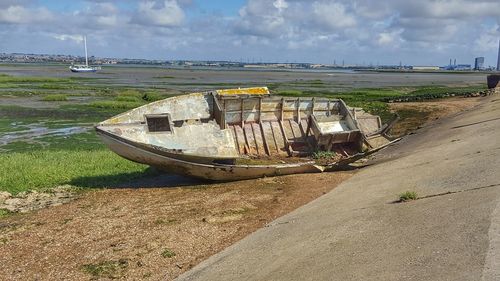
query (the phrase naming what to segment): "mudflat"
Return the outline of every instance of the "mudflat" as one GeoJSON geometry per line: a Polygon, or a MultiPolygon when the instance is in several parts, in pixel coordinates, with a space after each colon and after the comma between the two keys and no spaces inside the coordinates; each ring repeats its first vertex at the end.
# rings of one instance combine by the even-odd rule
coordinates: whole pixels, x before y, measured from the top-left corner
{"type": "Polygon", "coordinates": [[[231,87],[237,86],[246,87],[254,85],[260,86],[293,81],[301,81],[320,80],[329,84],[329,89],[338,90],[353,88],[372,88],[402,86],[425,86],[429,85],[462,86],[486,82],[486,73],[456,73],[452,74],[442,73],[378,72],[368,72],[347,70],[343,71],[287,70],[280,69],[262,70],[251,70],[243,68],[196,68],[153,66],[136,66],[132,65],[104,66],[101,71],[94,73],[70,73],[65,65],[21,64],[0,64],[0,73],[16,76],[25,76],[63,78],[89,78],[89,84],[93,84],[92,79],[98,79],[98,83],[113,86],[125,86],[144,87],[167,88],[179,90],[190,91],[231,87]]]}

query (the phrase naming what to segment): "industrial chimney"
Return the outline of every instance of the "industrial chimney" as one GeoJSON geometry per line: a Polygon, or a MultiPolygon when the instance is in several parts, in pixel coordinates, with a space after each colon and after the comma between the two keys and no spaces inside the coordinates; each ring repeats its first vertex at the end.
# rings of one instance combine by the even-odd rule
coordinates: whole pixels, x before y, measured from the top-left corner
{"type": "Polygon", "coordinates": [[[499,71],[500,71],[500,38],[499,40],[499,47],[498,52],[497,65],[496,70],[499,71]]]}

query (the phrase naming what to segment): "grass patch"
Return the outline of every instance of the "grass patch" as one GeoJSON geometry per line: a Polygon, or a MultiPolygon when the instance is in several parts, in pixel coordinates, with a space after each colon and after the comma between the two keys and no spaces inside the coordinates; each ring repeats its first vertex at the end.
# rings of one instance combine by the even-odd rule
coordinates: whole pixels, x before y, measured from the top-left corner
{"type": "Polygon", "coordinates": [[[177,220],[175,219],[167,219],[167,220],[160,218],[159,218],[154,221],[154,224],[159,225],[169,225],[177,223],[177,220]]]}
{"type": "Polygon", "coordinates": [[[121,259],[117,261],[105,261],[100,263],[94,264],[86,264],[82,266],[83,271],[93,276],[93,277],[102,278],[118,279],[123,277],[128,266],[128,260],[124,259],[121,259]]]}
{"type": "Polygon", "coordinates": [[[408,93],[410,95],[432,95],[455,94],[461,94],[473,92],[477,92],[482,91],[487,89],[487,88],[486,84],[482,85],[462,87],[455,87],[433,86],[427,86],[419,87],[416,89],[408,93]]]}
{"type": "Polygon", "coordinates": [[[313,153],[312,156],[313,159],[330,159],[336,156],[336,153],[331,151],[317,151],[313,153]]]}
{"type": "Polygon", "coordinates": [[[158,93],[154,91],[147,91],[143,93],[142,99],[145,101],[150,102],[157,101],[165,98],[158,93]]]}
{"type": "Polygon", "coordinates": [[[140,91],[132,89],[133,90],[127,90],[118,93],[114,100],[96,101],[90,104],[93,107],[107,109],[131,109],[145,104],[151,102],[163,99],[163,97],[158,93],[154,91],[140,91]]]}
{"type": "Polygon", "coordinates": [[[90,106],[97,108],[106,109],[130,109],[144,105],[145,103],[141,102],[131,101],[107,100],[109,101],[95,101],[90,104],[90,106]]]}
{"type": "Polygon", "coordinates": [[[119,93],[115,100],[131,101],[146,102],[150,102],[159,100],[164,98],[160,95],[160,94],[154,91],[141,91],[133,89],[129,89],[119,93]]]}
{"type": "Polygon", "coordinates": [[[406,192],[399,194],[399,201],[401,202],[405,202],[415,200],[419,199],[418,198],[418,194],[416,192],[412,191],[406,191],[406,192]]]}
{"type": "Polygon", "coordinates": [[[146,166],[132,162],[122,158],[108,150],[57,150],[53,151],[47,150],[37,150],[39,151],[4,153],[0,155],[0,191],[7,191],[13,194],[29,190],[43,190],[61,185],[68,184],[80,187],[111,187],[115,185],[155,174],[157,173],[146,166]]]}
{"type": "Polygon", "coordinates": [[[50,95],[44,96],[42,100],[45,101],[67,101],[67,96],[63,94],[54,94],[50,95]]]}
{"type": "Polygon", "coordinates": [[[278,93],[276,94],[283,96],[288,96],[297,97],[304,96],[304,95],[303,91],[299,90],[281,90],[276,92],[278,93]]]}
{"type": "Polygon", "coordinates": [[[115,97],[115,101],[128,102],[142,102],[142,101],[139,97],[131,96],[120,96],[122,95],[115,97]]]}
{"type": "Polygon", "coordinates": [[[161,254],[162,257],[167,258],[171,258],[177,255],[176,254],[176,253],[169,249],[164,249],[162,253],[161,254]]]}
{"type": "Polygon", "coordinates": [[[6,217],[12,214],[12,212],[6,209],[0,209],[0,218],[6,217]]]}
{"type": "Polygon", "coordinates": [[[5,119],[11,119],[12,122],[27,121],[35,123],[40,121],[49,120],[47,121],[68,120],[72,122],[96,122],[101,121],[122,112],[122,110],[102,108],[98,108],[86,105],[78,105],[73,104],[69,105],[63,105],[55,109],[51,108],[47,109],[32,108],[17,106],[4,106],[0,105],[0,116],[5,119]]]}
{"type": "Polygon", "coordinates": [[[391,135],[398,136],[402,136],[407,134],[414,130],[419,128],[425,124],[430,118],[432,111],[424,111],[413,109],[398,109],[396,111],[400,118],[400,119],[394,126],[390,131],[391,135]]]}
{"type": "Polygon", "coordinates": [[[73,81],[70,79],[64,78],[60,78],[38,77],[29,77],[15,76],[3,75],[1,76],[0,77],[0,83],[70,83],[73,81]]]}

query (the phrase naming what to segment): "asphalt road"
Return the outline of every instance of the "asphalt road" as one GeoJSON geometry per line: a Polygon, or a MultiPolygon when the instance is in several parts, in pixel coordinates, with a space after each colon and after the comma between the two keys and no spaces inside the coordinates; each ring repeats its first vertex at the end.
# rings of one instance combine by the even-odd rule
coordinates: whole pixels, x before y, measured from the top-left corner
{"type": "Polygon", "coordinates": [[[373,161],[373,165],[364,169],[329,193],[275,221],[181,275],[178,280],[465,280],[500,280],[500,95],[486,98],[480,106],[456,116],[441,120],[430,126],[423,128],[394,146],[385,150],[373,161]],[[416,191],[421,199],[405,203],[394,203],[400,193],[406,191],[416,191]]]}

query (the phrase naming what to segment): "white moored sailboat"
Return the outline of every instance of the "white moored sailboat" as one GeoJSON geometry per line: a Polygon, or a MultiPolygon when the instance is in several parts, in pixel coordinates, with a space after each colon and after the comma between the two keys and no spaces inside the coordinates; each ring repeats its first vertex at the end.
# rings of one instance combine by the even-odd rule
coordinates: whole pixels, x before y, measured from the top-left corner
{"type": "Polygon", "coordinates": [[[88,61],[87,47],[86,40],[86,36],[84,36],[83,39],[84,39],[85,53],[85,65],[76,65],[72,64],[69,68],[72,72],[95,72],[98,70],[100,70],[100,67],[97,67],[89,66],[88,61]]]}

